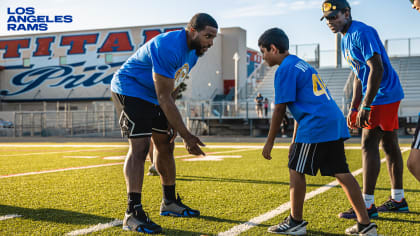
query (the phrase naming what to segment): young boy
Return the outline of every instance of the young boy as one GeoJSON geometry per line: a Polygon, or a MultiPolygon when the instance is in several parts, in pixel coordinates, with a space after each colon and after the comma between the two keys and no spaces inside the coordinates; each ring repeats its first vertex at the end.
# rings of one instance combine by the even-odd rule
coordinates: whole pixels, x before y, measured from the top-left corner
{"type": "Polygon", "coordinates": [[[283,234],[301,235],[306,234],[306,226],[308,222],[304,221],[302,215],[306,189],[305,174],[315,176],[320,168],[322,176],[331,176],[336,177],[347,196],[357,215],[357,224],[347,229],[346,234],[377,235],[377,225],[370,222],[362,197],[359,185],[348,169],[344,149],[344,140],[350,137],[344,116],[332,98],[328,90],[315,69],[307,63],[296,56],[288,54],[289,42],[287,35],[280,28],[272,28],[263,33],[259,39],[258,44],[265,60],[269,66],[279,65],[275,75],[274,85],[275,89],[275,106],[268,136],[262,153],[264,158],[271,160],[271,151],[282,120],[283,120],[287,105],[295,120],[295,127],[289,155],[290,191],[291,213],[284,221],[277,225],[268,228],[268,232],[283,234]]]}

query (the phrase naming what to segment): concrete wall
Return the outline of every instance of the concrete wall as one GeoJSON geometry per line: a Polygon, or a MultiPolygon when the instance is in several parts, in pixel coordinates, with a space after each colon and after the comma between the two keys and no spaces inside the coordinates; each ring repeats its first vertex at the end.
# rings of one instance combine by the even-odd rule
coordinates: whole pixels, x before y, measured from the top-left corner
{"type": "MultiPolygon", "coordinates": [[[[57,101],[64,102],[70,102],[77,106],[77,110],[84,110],[86,106],[77,101],[101,101],[110,99],[110,91],[109,86],[114,72],[143,44],[160,33],[185,27],[186,23],[173,24],[92,30],[0,37],[0,66],[4,67],[0,72],[0,104],[0,110],[12,110],[17,107],[16,101],[32,108],[23,110],[45,110],[41,101],[48,101],[48,111],[57,101]],[[112,61],[107,63],[106,59],[107,55],[112,55],[112,61]],[[60,63],[60,57],[65,57],[66,63],[60,63]],[[24,60],[28,60],[28,65],[24,66],[24,60]]],[[[190,73],[190,79],[186,81],[187,85],[187,90],[183,92],[183,100],[201,100],[210,99],[217,94],[223,94],[223,80],[234,80],[234,67],[233,54],[238,51],[240,57],[239,70],[239,87],[243,86],[246,80],[247,72],[247,64],[246,31],[240,28],[221,28],[213,46],[200,60],[190,73]]]]}
{"type": "Polygon", "coordinates": [[[235,67],[233,57],[236,51],[238,53],[240,58],[239,63],[239,71],[238,84],[239,88],[245,86],[247,75],[247,58],[246,35],[246,30],[238,27],[234,27],[230,28],[222,28],[220,31],[223,36],[222,43],[222,59],[223,69],[222,76],[223,80],[235,80],[235,67]]]}

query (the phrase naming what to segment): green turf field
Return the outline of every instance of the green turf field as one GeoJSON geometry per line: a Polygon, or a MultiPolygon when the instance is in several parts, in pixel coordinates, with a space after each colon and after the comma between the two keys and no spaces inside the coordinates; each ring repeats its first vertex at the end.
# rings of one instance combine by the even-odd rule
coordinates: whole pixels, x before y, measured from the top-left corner
{"type": "MultiPolygon", "coordinates": [[[[120,225],[126,206],[125,184],[122,169],[123,159],[108,159],[104,157],[120,157],[125,155],[128,148],[126,143],[14,143],[15,147],[5,143],[0,145],[0,235],[75,235],[88,232],[92,235],[135,235],[137,233],[122,231],[120,225]],[[20,217],[5,219],[11,215],[20,215],[20,217]],[[106,224],[111,222],[118,226],[108,227],[106,224]],[[80,170],[76,167],[89,167],[80,170]]],[[[143,192],[143,204],[151,219],[163,227],[165,235],[217,235],[273,210],[289,201],[289,181],[287,165],[287,149],[273,149],[273,160],[267,161],[261,157],[262,144],[221,144],[207,143],[208,147],[204,148],[209,157],[217,157],[218,161],[185,161],[194,159],[178,143],[175,152],[177,167],[177,189],[186,204],[201,211],[200,218],[178,218],[158,216],[162,192],[159,177],[145,176],[143,192]],[[220,147],[214,145],[225,145],[220,147]]],[[[333,187],[327,191],[319,194],[305,202],[304,217],[309,223],[307,227],[308,235],[339,235],[356,222],[337,218],[337,213],[348,209],[349,205],[340,187],[333,187]]],[[[405,168],[404,177],[405,194],[411,212],[402,214],[380,214],[380,218],[375,220],[379,227],[378,232],[382,235],[420,235],[420,185],[405,168]]],[[[288,214],[288,210],[269,218],[244,231],[239,235],[268,235],[266,228],[283,220],[288,214]]],[[[390,193],[390,185],[385,163],[381,169],[375,194],[376,206],[386,201],[390,193]]],[[[335,180],[333,177],[307,177],[307,194],[335,180]]],[[[361,157],[360,150],[349,148],[346,152],[351,172],[361,168],[361,157]]],[[[404,160],[408,157],[409,152],[403,152],[404,160]]],[[[361,183],[361,174],[356,178],[361,183]]],[[[353,148],[358,145],[346,145],[353,148]]],[[[282,146],[288,144],[276,144],[282,146]]]]}

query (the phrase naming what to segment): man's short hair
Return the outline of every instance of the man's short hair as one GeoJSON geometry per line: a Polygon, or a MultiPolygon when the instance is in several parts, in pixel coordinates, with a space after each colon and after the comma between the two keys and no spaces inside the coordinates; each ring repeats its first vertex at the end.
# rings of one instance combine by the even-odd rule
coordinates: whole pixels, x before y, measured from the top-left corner
{"type": "Polygon", "coordinates": [[[197,13],[197,14],[193,16],[187,26],[188,29],[193,28],[197,31],[199,31],[204,30],[206,26],[215,27],[213,28],[218,28],[218,25],[214,18],[208,14],[204,13],[197,13]]]}
{"type": "Polygon", "coordinates": [[[262,47],[267,49],[267,51],[270,51],[270,47],[272,43],[281,53],[283,53],[289,49],[289,41],[288,37],[284,31],[278,28],[273,28],[266,30],[260,37],[258,41],[258,46],[262,47]]]}

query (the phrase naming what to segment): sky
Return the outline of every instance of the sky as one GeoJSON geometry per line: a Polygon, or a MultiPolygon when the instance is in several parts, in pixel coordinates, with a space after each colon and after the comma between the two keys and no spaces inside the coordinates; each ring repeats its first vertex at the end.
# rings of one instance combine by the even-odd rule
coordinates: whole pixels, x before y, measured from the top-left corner
{"type": "MultiPolygon", "coordinates": [[[[284,30],[289,36],[290,44],[310,44],[319,43],[322,50],[333,50],[335,46],[335,36],[326,25],[325,21],[320,21],[322,0],[212,0],[208,1],[200,0],[156,0],[150,1],[136,0],[5,0],[0,0],[0,36],[16,35],[20,33],[7,31],[8,8],[13,12],[19,7],[35,7],[35,15],[73,15],[73,22],[68,24],[50,24],[47,32],[55,32],[131,26],[139,26],[187,22],[196,12],[206,12],[213,16],[221,27],[241,27],[247,31],[247,47],[258,49],[257,42],[260,35],[267,29],[274,27],[278,27],[284,30]]],[[[358,20],[366,23],[376,28],[382,40],[400,38],[419,38],[412,42],[420,49],[420,13],[412,9],[409,0],[349,0],[352,10],[353,20],[358,20]]],[[[402,41],[401,45],[407,45],[406,41],[402,41]]]]}

